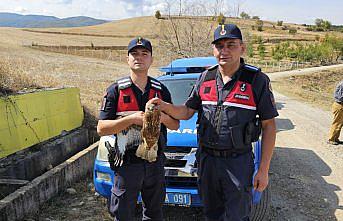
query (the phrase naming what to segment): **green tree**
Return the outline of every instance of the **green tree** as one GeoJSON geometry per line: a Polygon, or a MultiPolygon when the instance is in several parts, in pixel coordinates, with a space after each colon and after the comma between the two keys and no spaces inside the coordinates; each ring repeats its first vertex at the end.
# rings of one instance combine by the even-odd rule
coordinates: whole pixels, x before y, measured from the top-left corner
{"type": "Polygon", "coordinates": [[[262,36],[258,36],[256,37],[258,38],[254,37],[254,41],[256,44],[260,44],[263,43],[263,39],[262,36]]]}
{"type": "Polygon", "coordinates": [[[259,20],[260,19],[259,16],[253,16],[252,19],[256,19],[259,20]]]}
{"type": "Polygon", "coordinates": [[[290,47],[289,47],[287,51],[286,50],[287,56],[288,58],[292,59],[296,59],[298,57],[298,53],[297,52],[296,47],[292,46],[290,47]]]}
{"type": "Polygon", "coordinates": [[[309,31],[313,31],[313,27],[311,26],[305,28],[307,29],[305,30],[309,31]]]}
{"type": "MultiPolygon", "coordinates": [[[[337,62],[339,58],[343,56],[343,39],[342,37],[338,37],[333,35],[326,35],[324,39],[324,40],[323,44],[330,45],[331,48],[332,46],[332,60],[335,60],[337,62]]],[[[329,47],[328,45],[327,47],[329,47]]]]}
{"type": "Polygon", "coordinates": [[[297,33],[297,29],[293,28],[290,28],[289,31],[290,34],[296,34],[297,33]]]}
{"type": "Polygon", "coordinates": [[[330,21],[325,20],[317,18],[316,20],[315,18],[315,26],[316,24],[315,30],[318,31],[327,31],[331,29],[332,25],[330,21]]]}
{"type": "Polygon", "coordinates": [[[155,13],[155,18],[160,19],[161,19],[161,14],[159,10],[158,9],[155,13]]]}
{"type": "Polygon", "coordinates": [[[256,19],[256,26],[258,31],[263,31],[263,21],[258,19],[257,21],[256,19]]]}
{"type": "Polygon", "coordinates": [[[283,51],[281,49],[281,44],[277,44],[276,46],[272,48],[272,58],[275,60],[279,61],[283,59],[284,57],[283,51]]]}
{"type": "Polygon", "coordinates": [[[266,50],[265,46],[263,42],[259,43],[259,44],[257,48],[259,56],[261,59],[264,59],[266,54],[266,50]]]}
{"type": "Polygon", "coordinates": [[[249,41],[247,45],[247,56],[251,58],[254,56],[254,50],[252,41],[249,41]]]}
{"type": "Polygon", "coordinates": [[[282,26],[283,25],[283,21],[279,20],[281,21],[277,21],[277,26],[282,26]]]}
{"type": "Polygon", "coordinates": [[[250,19],[250,18],[249,14],[248,14],[244,12],[243,11],[240,15],[241,18],[244,19],[250,19]]]}
{"type": "Polygon", "coordinates": [[[331,22],[330,22],[326,20],[325,20],[322,25],[322,26],[326,31],[330,30],[332,25],[331,22]]]}
{"type": "Polygon", "coordinates": [[[324,21],[325,20],[317,18],[316,20],[315,18],[315,25],[318,27],[322,27],[322,25],[324,21]]]}

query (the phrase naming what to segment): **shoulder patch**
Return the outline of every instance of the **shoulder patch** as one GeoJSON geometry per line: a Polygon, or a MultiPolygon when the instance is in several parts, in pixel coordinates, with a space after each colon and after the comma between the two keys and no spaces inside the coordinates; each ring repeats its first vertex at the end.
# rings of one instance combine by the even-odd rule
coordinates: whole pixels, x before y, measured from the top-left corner
{"type": "Polygon", "coordinates": [[[103,96],[103,98],[100,109],[102,111],[104,111],[106,106],[107,100],[107,93],[108,95],[107,91],[103,96]]]}
{"type": "Polygon", "coordinates": [[[217,68],[218,66],[218,64],[217,64],[215,65],[214,65],[208,68],[207,70],[209,70],[209,71],[217,68]]]}
{"type": "Polygon", "coordinates": [[[162,90],[162,88],[161,83],[157,80],[153,78],[150,77],[150,83],[151,87],[152,87],[158,90],[162,90]]]}
{"type": "Polygon", "coordinates": [[[132,85],[132,81],[131,81],[130,77],[127,77],[120,79],[117,81],[119,90],[120,90],[130,87],[132,85]]]}
{"type": "Polygon", "coordinates": [[[244,82],[251,84],[253,83],[257,74],[261,72],[261,69],[257,67],[251,65],[245,64],[244,64],[243,68],[243,72],[238,79],[244,82]]]}
{"type": "Polygon", "coordinates": [[[261,69],[255,66],[249,65],[250,64],[245,64],[244,67],[245,70],[253,72],[260,72],[261,70],[261,69]]]}
{"type": "Polygon", "coordinates": [[[203,81],[207,81],[214,80],[216,77],[217,72],[217,68],[214,68],[210,69],[206,71],[203,73],[204,77],[203,76],[203,81]]]}

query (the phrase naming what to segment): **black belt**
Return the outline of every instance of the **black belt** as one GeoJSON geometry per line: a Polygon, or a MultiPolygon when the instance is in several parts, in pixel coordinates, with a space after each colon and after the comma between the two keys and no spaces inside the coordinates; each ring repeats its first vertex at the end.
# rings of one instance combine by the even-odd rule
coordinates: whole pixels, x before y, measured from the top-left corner
{"type": "Polygon", "coordinates": [[[230,157],[236,157],[242,154],[249,152],[250,151],[242,152],[238,152],[231,150],[220,150],[206,147],[202,146],[201,147],[201,151],[206,153],[212,156],[219,157],[229,158],[230,157]]]}

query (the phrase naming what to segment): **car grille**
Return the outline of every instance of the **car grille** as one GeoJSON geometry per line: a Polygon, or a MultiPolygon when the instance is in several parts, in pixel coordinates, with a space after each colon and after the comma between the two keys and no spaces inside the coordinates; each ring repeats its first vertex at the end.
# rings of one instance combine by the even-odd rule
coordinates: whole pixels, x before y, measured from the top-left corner
{"type": "Polygon", "coordinates": [[[165,163],[165,167],[169,167],[168,168],[170,167],[181,168],[186,166],[187,161],[185,160],[169,159],[167,159],[165,163]]]}
{"type": "Polygon", "coordinates": [[[167,153],[184,153],[186,154],[191,152],[192,148],[193,147],[179,147],[171,146],[167,146],[166,148],[165,146],[164,152],[167,153]]]}
{"type": "Polygon", "coordinates": [[[172,187],[197,187],[197,177],[185,177],[171,176],[167,176],[165,177],[167,186],[172,187]]]}
{"type": "Polygon", "coordinates": [[[167,159],[165,163],[165,177],[167,186],[172,187],[196,187],[197,185],[196,167],[195,158],[196,148],[188,147],[167,147],[165,150],[165,154],[167,159]]]}

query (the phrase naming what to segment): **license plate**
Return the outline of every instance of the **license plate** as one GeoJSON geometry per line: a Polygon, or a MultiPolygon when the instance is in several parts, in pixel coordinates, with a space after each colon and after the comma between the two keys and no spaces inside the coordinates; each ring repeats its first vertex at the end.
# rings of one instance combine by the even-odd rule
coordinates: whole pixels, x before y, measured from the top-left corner
{"type": "Polygon", "coordinates": [[[191,205],[191,196],[190,194],[178,193],[166,193],[165,202],[167,204],[188,205],[187,206],[191,205]]]}
{"type": "MultiPolygon", "coordinates": [[[[190,206],[191,204],[191,196],[190,194],[176,193],[166,193],[165,200],[165,204],[170,204],[179,205],[190,206]]],[[[137,203],[141,203],[142,201],[141,194],[140,192],[137,201],[137,203]]]]}

